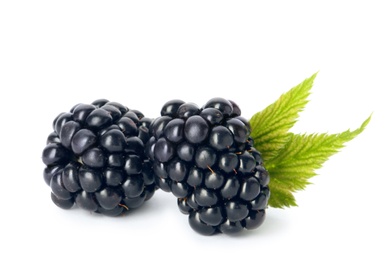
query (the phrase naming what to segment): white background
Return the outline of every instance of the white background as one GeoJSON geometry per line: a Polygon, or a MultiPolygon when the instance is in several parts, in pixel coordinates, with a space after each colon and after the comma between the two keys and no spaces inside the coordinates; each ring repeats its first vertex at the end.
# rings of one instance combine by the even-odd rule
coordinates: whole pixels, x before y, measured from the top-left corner
{"type": "Polygon", "coordinates": [[[15,259],[21,257],[48,259],[138,259],[234,259],[238,258],[263,259],[345,259],[352,257],[368,259],[384,259],[384,169],[383,162],[385,119],[384,99],[385,43],[384,36],[385,10],[380,1],[265,1],[150,1],[15,1],[0,1],[0,51],[1,123],[0,127],[1,161],[0,214],[1,259],[15,259]],[[58,208],[50,201],[50,188],[43,182],[41,154],[54,117],[78,103],[88,103],[99,98],[120,102],[151,117],[158,117],[161,106],[167,101],[176,98],[202,105],[210,98],[220,96],[237,101],[246,119],[276,100],[283,93],[319,70],[308,104],[292,131],[299,133],[326,132],[333,133],[356,128],[373,112],[372,120],[365,131],[324,164],[308,188],[296,194],[299,207],[282,210],[269,209],[265,223],[258,230],[245,232],[235,237],[220,235],[209,237],[198,235],[189,227],[186,216],[179,213],[174,196],[160,191],[140,209],[125,217],[112,218],[99,216],[77,209],[66,211],[58,208]]]}

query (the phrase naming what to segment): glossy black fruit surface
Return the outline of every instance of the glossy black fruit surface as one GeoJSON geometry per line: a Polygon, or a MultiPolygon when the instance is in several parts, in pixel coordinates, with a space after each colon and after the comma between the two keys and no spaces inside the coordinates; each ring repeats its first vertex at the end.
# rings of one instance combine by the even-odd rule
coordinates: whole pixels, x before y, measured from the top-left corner
{"type": "Polygon", "coordinates": [[[131,110],[117,102],[110,102],[104,98],[89,104],[79,104],[73,107],[70,112],[58,114],[53,123],[53,132],[48,136],[46,145],[42,153],[42,160],[46,167],[43,174],[45,182],[51,187],[51,199],[59,208],[70,209],[75,205],[88,211],[92,211],[109,216],[117,216],[129,209],[138,208],[155,193],[156,186],[152,166],[144,151],[145,145],[150,138],[149,127],[152,121],[137,110],[131,110]]]}
{"type": "Polygon", "coordinates": [[[153,164],[155,180],[159,188],[167,192],[172,192],[177,199],[179,210],[184,214],[189,214],[189,225],[196,231],[204,235],[211,235],[217,233],[233,234],[245,229],[253,229],[259,227],[265,218],[265,212],[270,194],[268,185],[269,181],[269,175],[263,165],[262,156],[256,149],[250,136],[251,130],[248,121],[241,116],[241,110],[235,102],[221,98],[212,98],[201,108],[192,103],[186,103],[180,100],[172,100],[166,103],[161,110],[161,116],[153,121],[150,127],[150,139],[146,146],[146,153],[153,164]]]}

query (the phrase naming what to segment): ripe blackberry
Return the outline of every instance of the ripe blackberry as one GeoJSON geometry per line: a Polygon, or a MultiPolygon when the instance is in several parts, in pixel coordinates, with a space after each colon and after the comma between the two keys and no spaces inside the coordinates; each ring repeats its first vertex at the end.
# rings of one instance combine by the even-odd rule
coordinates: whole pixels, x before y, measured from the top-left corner
{"type": "Polygon", "coordinates": [[[265,220],[265,211],[270,194],[268,185],[269,179],[268,173],[264,167],[261,155],[253,146],[253,141],[249,136],[251,131],[248,121],[241,116],[241,110],[235,102],[220,98],[212,98],[201,108],[192,103],[186,103],[180,100],[173,100],[166,103],[161,110],[161,117],[154,120],[150,126],[150,132],[152,136],[146,146],[146,153],[153,162],[155,181],[162,190],[173,193],[177,198],[178,205],[181,212],[189,215],[190,226],[199,233],[209,235],[219,232],[226,233],[235,233],[245,229],[255,229],[265,220]]]}
{"type": "Polygon", "coordinates": [[[152,164],[144,152],[145,145],[150,137],[148,128],[152,120],[143,116],[139,111],[129,109],[121,104],[103,99],[95,101],[91,104],[79,104],[75,106],[67,113],[60,113],[53,122],[53,132],[48,136],[46,145],[42,154],[42,159],[46,167],[44,171],[44,180],[51,188],[51,198],[58,207],[69,209],[75,204],[86,210],[112,216],[120,215],[125,210],[137,208],[153,196],[156,186],[152,169],[152,164]]]}

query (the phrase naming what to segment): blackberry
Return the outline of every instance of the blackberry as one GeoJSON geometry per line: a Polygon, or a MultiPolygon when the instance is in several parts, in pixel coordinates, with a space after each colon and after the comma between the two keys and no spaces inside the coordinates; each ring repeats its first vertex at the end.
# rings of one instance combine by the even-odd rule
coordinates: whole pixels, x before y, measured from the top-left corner
{"type": "Polygon", "coordinates": [[[268,185],[270,176],[264,167],[261,155],[253,145],[253,141],[250,137],[251,130],[248,121],[241,116],[241,110],[235,102],[221,98],[212,98],[201,108],[192,103],[186,103],[181,100],[171,100],[163,106],[160,117],[154,120],[150,126],[151,137],[146,146],[146,153],[153,163],[155,180],[160,189],[174,194],[177,198],[177,203],[181,212],[189,215],[190,226],[196,231],[205,235],[209,235],[219,232],[230,234],[238,232],[244,229],[253,229],[261,225],[265,218],[265,212],[270,194],[268,185]]]}
{"type": "Polygon", "coordinates": [[[152,120],[143,116],[139,111],[131,110],[117,102],[111,102],[105,99],[95,100],[92,104],[79,104],[75,106],[67,113],[60,113],[53,122],[53,132],[48,136],[46,146],[43,151],[42,156],[43,162],[46,166],[43,174],[45,182],[51,187],[51,199],[59,208],[70,209],[74,204],[86,210],[95,212],[110,216],[118,216],[126,210],[140,207],[144,202],[152,197],[156,189],[152,165],[143,150],[150,137],[148,128],[152,120]]]}

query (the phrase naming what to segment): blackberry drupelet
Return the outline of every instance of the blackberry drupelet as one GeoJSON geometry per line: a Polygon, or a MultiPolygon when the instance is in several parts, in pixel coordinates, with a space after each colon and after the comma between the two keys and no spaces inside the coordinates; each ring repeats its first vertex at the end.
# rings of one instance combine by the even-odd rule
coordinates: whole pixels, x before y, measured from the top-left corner
{"type": "Polygon", "coordinates": [[[181,212],[189,215],[190,226],[196,231],[205,235],[209,235],[219,232],[230,234],[238,232],[244,229],[254,229],[261,225],[265,218],[265,212],[270,194],[268,185],[270,176],[264,167],[261,155],[253,146],[253,141],[250,137],[251,130],[248,121],[241,116],[241,110],[235,102],[220,98],[212,98],[201,109],[195,104],[177,100],[171,100],[164,105],[161,111],[161,117],[154,120],[150,126],[151,137],[146,146],[146,153],[153,163],[155,181],[159,188],[167,192],[172,192],[177,198],[178,205],[181,212]]]}
{"type": "Polygon", "coordinates": [[[144,151],[145,145],[150,138],[149,129],[152,120],[143,116],[139,111],[129,109],[121,104],[103,99],[95,101],[91,104],[79,104],[75,106],[67,113],[60,113],[53,122],[53,132],[48,136],[46,145],[42,154],[42,159],[46,167],[43,174],[45,182],[51,187],[51,199],[58,207],[69,209],[75,204],[86,210],[110,216],[116,216],[121,214],[126,210],[140,207],[144,202],[152,197],[156,189],[152,165],[144,151]]]}

